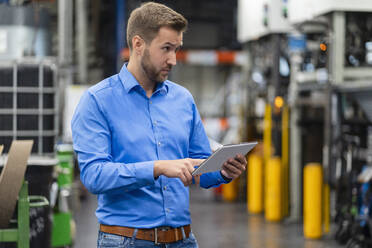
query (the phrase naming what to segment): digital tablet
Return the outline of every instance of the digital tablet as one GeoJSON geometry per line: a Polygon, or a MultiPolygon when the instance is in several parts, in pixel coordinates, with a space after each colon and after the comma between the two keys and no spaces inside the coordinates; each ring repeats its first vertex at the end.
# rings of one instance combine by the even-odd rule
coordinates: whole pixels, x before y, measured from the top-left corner
{"type": "Polygon", "coordinates": [[[245,143],[230,145],[225,145],[219,148],[209,157],[197,168],[192,172],[192,175],[202,174],[203,173],[221,170],[223,163],[229,159],[230,158],[234,158],[236,155],[241,154],[244,156],[257,145],[257,142],[248,142],[250,143],[245,143]]]}

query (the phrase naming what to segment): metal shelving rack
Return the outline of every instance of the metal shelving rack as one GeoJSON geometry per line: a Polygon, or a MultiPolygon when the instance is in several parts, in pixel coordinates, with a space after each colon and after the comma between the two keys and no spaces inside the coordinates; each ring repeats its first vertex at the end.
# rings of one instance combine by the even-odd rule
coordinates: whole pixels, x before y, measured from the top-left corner
{"type": "Polygon", "coordinates": [[[37,58],[29,58],[20,60],[0,62],[0,143],[5,144],[5,154],[12,140],[19,139],[33,139],[35,143],[32,152],[33,154],[44,155],[49,155],[54,154],[54,146],[56,137],[58,134],[58,121],[59,101],[57,91],[57,67],[53,58],[35,59],[37,58]]]}

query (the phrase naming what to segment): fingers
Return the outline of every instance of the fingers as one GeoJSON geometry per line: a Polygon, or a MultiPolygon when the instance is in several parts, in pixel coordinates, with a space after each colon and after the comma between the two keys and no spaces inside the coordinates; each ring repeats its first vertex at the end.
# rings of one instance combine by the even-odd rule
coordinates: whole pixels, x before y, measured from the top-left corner
{"type": "Polygon", "coordinates": [[[196,166],[201,164],[201,163],[205,161],[205,159],[187,159],[191,162],[192,166],[196,166]]]}
{"type": "Polygon", "coordinates": [[[192,184],[192,174],[191,174],[194,169],[192,167],[190,172],[190,168],[186,168],[188,169],[184,171],[184,175],[187,180],[186,184],[187,182],[187,186],[188,185],[192,184]]]}
{"type": "Polygon", "coordinates": [[[233,180],[234,179],[238,178],[240,174],[241,173],[234,173],[234,172],[229,170],[229,168],[225,167],[223,167],[223,169],[221,171],[225,177],[233,180]],[[226,173],[223,173],[224,172],[226,173]]]}
{"type": "Polygon", "coordinates": [[[227,162],[231,164],[241,171],[244,171],[245,169],[245,164],[240,162],[236,159],[229,159],[227,162]]]}
{"type": "Polygon", "coordinates": [[[183,174],[180,178],[184,185],[184,186],[188,186],[192,184],[192,178],[191,174],[183,174]]]}
{"type": "Polygon", "coordinates": [[[247,160],[246,160],[245,156],[244,156],[240,154],[239,154],[234,158],[236,159],[241,163],[246,165],[247,164],[247,160]]]}
{"type": "MultiPolygon", "coordinates": [[[[199,166],[201,163],[205,161],[205,159],[193,159],[190,158],[186,160],[190,163],[190,166],[188,166],[189,171],[191,176],[192,176],[192,172],[195,170],[195,166],[199,166]]],[[[192,184],[192,180],[191,183],[189,184],[192,184]]],[[[200,178],[197,179],[200,180],[200,178]]]]}
{"type": "Polygon", "coordinates": [[[185,169],[181,171],[177,177],[181,180],[184,185],[184,186],[188,186],[192,184],[192,176],[190,172],[186,169],[185,169]]]}
{"type": "Polygon", "coordinates": [[[233,159],[231,158],[229,159],[223,164],[222,169],[227,173],[229,178],[233,178],[234,179],[238,177],[246,168],[246,160],[242,155],[238,155],[233,159]]]}
{"type": "Polygon", "coordinates": [[[181,177],[181,179],[186,187],[192,184],[192,173],[194,170],[194,166],[193,166],[191,161],[186,159],[183,168],[181,169],[183,180],[181,177]]]}
{"type": "Polygon", "coordinates": [[[238,175],[240,174],[240,170],[230,163],[226,162],[225,162],[222,167],[230,174],[234,175],[238,175]]]}
{"type": "Polygon", "coordinates": [[[193,172],[195,168],[194,169],[194,165],[192,161],[188,160],[186,160],[185,164],[188,171],[191,173],[193,172]]]}
{"type": "Polygon", "coordinates": [[[182,182],[184,185],[184,186],[188,186],[188,181],[185,176],[184,174],[180,174],[179,178],[182,182]]]}

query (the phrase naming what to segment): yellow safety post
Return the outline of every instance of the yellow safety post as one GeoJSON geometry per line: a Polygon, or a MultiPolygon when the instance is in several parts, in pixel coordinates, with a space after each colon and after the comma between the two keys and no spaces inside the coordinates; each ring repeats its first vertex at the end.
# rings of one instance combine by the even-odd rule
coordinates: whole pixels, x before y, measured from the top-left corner
{"type": "Polygon", "coordinates": [[[281,159],[278,157],[274,157],[269,159],[266,165],[265,176],[265,219],[269,221],[280,221],[282,216],[281,203],[281,192],[282,188],[281,179],[281,159]]]}
{"type": "Polygon", "coordinates": [[[247,206],[248,212],[254,214],[261,213],[263,210],[263,181],[264,177],[263,172],[264,171],[263,164],[263,160],[261,156],[257,154],[253,153],[248,157],[248,163],[247,186],[247,206]]]}
{"type": "Polygon", "coordinates": [[[267,163],[271,156],[272,136],[272,108],[270,104],[266,104],[265,108],[264,123],[263,139],[264,147],[264,162],[267,163]]]}
{"type": "Polygon", "coordinates": [[[324,215],[323,221],[324,229],[324,233],[329,233],[330,229],[330,187],[328,184],[324,184],[324,215]]]}
{"type": "Polygon", "coordinates": [[[310,163],[305,166],[304,171],[304,199],[303,203],[304,227],[304,237],[312,239],[319,239],[322,235],[322,209],[323,211],[322,203],[323,179],[322,170],[322,166],[318,163],[310,163]]]}
{"type": "Polygon", "coordinates": [[[239,182],[238,184],[239,179],[236,179],[227,184],[223,184],[222,187],[222,196],[223,200],[228,202],[232,202],[237,200],[238,192],[238,188],[239,182]]]}
{"type": "Polygon", "coordinates": [[[286,105],[284,105],[282,113],[282,187],[283,185],[282,192],[282,216],[288,216],[289,212],[289,107],[286,105]]]}

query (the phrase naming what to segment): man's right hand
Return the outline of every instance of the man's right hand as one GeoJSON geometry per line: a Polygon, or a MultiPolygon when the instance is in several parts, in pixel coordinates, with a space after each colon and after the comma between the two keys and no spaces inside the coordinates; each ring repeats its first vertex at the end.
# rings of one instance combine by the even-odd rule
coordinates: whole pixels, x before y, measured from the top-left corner
{"type": "Polygon", "coordinates": [[[172,178],[178,178],[182,181],[185,186],[188,186],[192,184],[192,177],[191,173],[195,170],[194,166],[200,165],[204,160],[205,159],[197,159],[185,158],[187,159],[173,160],[163,160],[155,161],[154,166],[154,177],[156,178],[162,175],[172,178]]]}

